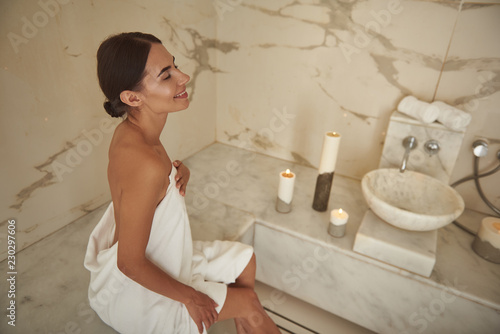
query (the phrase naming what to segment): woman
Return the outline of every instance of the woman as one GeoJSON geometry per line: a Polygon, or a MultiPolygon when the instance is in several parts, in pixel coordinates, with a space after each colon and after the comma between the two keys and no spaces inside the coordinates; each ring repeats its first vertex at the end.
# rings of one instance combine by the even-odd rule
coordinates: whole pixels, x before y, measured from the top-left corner
{"type": "Polygon", "coordinates": [[[105,110],[113,117],[126,117],[117,127],[111,142],[109,152],[108,178],[112,200],[106,212],[91,234],[84,264],[91,273],[89,296],[91,306],[106,323],[121,333],[202,333],[217,321],[234,318],[238,333],[279,333],[276,326],[264,311],[254,291],[255,271],[255,257],[250,246],[228,241],[193,242],[183,198],[190,175],[188,168],[178,160],[172,163],[159,138],[169,113],[186,109],[189,104],[186,86],[190,78],[178,69],[172,56],[155,36],[141,33],[123,33],[109,38],[102,43],[97,54],[99,83],[108,101],[104,103],[105,110]]]}

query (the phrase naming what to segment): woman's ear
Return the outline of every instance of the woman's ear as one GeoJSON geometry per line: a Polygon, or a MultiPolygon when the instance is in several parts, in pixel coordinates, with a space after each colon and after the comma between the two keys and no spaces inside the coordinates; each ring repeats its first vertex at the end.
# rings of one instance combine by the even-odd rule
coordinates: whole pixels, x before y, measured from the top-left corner
{"type": "Polygon", "coordinates": [[[143,97],[141,93],[134,91],[129,90],[125,90],[120,93],[120,100],[127,105],[128,105],[132,107],[139,107],[143,102],[143,97]]]}

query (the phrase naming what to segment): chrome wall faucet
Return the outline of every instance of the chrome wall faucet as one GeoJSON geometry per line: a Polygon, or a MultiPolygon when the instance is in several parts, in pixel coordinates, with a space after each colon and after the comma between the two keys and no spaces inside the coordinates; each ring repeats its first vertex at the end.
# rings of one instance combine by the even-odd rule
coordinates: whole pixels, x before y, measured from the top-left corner
{"type": "Polygon", "coordinates": [[[404,156],[400,167],[400,172],[402,173],[406,170],[407,164],[411,150],[415,149],[417,145],[417,141],[415,137],[413,136],[409,136],[403,139],[403,146],[405,150],[404,156]]]}

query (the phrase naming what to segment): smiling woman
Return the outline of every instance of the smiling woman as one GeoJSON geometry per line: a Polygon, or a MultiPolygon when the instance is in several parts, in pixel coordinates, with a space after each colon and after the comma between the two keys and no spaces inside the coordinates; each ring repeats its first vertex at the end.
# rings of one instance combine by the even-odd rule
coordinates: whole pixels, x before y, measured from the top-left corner
{"type": "Polygon", "coordinates": [[[236,242],[224,241],[204,242],[192,240],[184,199],[190,172],[186,166],[177,160],[172,163],[159,138],[166,123],[168,114],[186,109],[189,105],[186,85],[190,78],[176,67],[174,58],[154,35],[140,33],[123,33],[109,38],[101,44],[97,54],[99,83],[107,99],[103,106],[111,116],[125,118],[116,128],[109,149],[108,179],[112,200],[104,215],[91,234],[84,263],[91,274],[89,293],[90,304],[103,321],[121,333],[203,333],[218,320],[234,318],[238,333],[279,333],[276,326],[263,309],[254,291],[256,265],[252,247],[236,242]]]}

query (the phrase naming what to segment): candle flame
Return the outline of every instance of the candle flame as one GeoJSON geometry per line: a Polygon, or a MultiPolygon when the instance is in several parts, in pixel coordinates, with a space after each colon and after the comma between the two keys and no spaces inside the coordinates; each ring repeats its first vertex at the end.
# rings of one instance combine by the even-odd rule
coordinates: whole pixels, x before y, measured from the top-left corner
{"type": "Polygon", "coordinates": [[[342,214],[343,211],[340,207],[339,212],[339,214],[342,214]]]}
{"type": "Polygon", "coordinates": [[[286,169],[286,174],[290,174],[290,169],[286,169]]]}
{"type": "Polygon", "coordinates": [[[500,233],[500,223],[493,223],[493,227],[497,230],[497,233],[500,233]]]}

